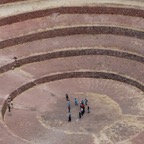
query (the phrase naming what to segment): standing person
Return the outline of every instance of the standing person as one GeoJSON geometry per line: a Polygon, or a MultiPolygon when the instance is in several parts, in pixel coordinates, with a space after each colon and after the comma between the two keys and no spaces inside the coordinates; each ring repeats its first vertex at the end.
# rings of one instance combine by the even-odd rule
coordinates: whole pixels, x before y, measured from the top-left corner
{"type": "Polygon", "coordinates": [[[70,114],[70,109],[71,109],[69,105],[68,107],[68,111],[70,114]]]}
{"type": "Polygon", "coordinates": [[[76,107],[78,105],[78,101],[76,97],[75,100],[74,99],[75,102],[76,107]]]}
{"type": "Polygon", "coordinates": [[[87,105],[88,101],[89,100],[85,99],[85,105],[87,105]]]}
{"type": "Polygon", "coordinates": [[[68,116],[68,121],[71,122],[71,113],[69,113],[68,116]]]}
{"type": "Polygon", "coordinates": [[[83,107],[83,115],[85,112],[85,106],[82,102],[81,107],[82,109],[83,107]]]}
{"type": "Polygon", "coordinates": [[[68,94],[66,94],[66,99],[68,102],[69,99],[68,94]]]}
{"type": "Polygon", "coordinates": [[[10,103],[12,110],[13,108],[13,100],[12,99],[10,103]]]}
{"type": "Polygon", "coordinates": [[[18,63],[17,57],[14,57],[15,61],[14,67],[18,67],[19,65],[19,61],[18,63]]]}
{"type": "Polygon", "coordinates": [[[88,105],[87,110],[88,108],[88,113],[90,113],[90,107],[88,105]]]}
{"type": "Polygon", "coordinates": [[[84,112],[83,113],[83,108],[81,106],[81,116],[83,116],[84,112]]]}
{"type": "Polygon", "coordinates": [[[8,104],[8,109],[10,113],[11,111],[11,107],[9,102],[8,104]]]}
{"type": "Polygon", "coordinates": [[[7,102],[7,104],[9,112],[11,112],[11,101],[10,97],[8,97],[7,102]]]}
{"type": "Polygon", "coordinates": [[[70,106],[70,100],[67,101],[68,107],[70,106]]]}
{"type": "Polygon", "coordinates": [[[84,104],[84,100],[83,101],[82,99],[81,104],[84,104]]]}

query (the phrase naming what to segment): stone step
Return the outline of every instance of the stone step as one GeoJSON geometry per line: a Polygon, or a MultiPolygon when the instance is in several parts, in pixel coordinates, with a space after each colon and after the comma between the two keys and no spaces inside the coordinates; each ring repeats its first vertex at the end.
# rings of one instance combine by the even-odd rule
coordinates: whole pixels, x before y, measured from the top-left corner
{"type": "Polygon", "coordinates": [[[144,40],[144,32],[142,31],[135,30],[121,27],[109,26],[79,26],[77,27],[72,27],[60,28],[52,30],[48,30],[41,32],[39,32],[35,34],[31,34],[23,36],[16,38],[8,39],[0,42],[0,49],[7,48],[5,47],[13,46],[30,42],[44,39],[49,38],[60,37],[65,36],[78,35],[82,34],[83,35],[87,34],[90,35],[98,35],[103,34],[105,35],[110,34],[118,36],[120,35],[121,36],[131,37],[144,40]]]}
{"type": "Polygon", "coordinates": [[[39,40],[27,43],[20,45],[12,46],[2,50],[0,50],[1,57],[4,57],[4,59],[6,59],[5,57],[13,58],[15,56],[22,58],[29,55],[35,54],[35,55],[39,53],[44,53],[48,51],[51,52],[63,49],[82,48],[101,48],[119,50],[124,51],[128,51],[139,55],[143,55],[144,54],[144,50],[143,47],[144,43],[143,40],[140,40],[135,38],[119,36],[111,35],[104,35],[100,34],[102,35],[75,35],[64,37],[56,37],[51,39],[47,39],[39,40]]]}
{"type": "Polygon", "coordinates": [[[33,78],[37,78],[42,76],[43,75],[52,73],[68,71],[72,71],[87,70],[111,72],[118,73],[118,74],[127,76],[135,79],[142,82],[143,83],[144,82],[143,75],[144,67],[143,63],[140,63],[138,62],[125,59],[108,56],[96,55],[92,55],[88,56],[81,56],[67,57],[57,58],[41,62],[32,63],[24,66],[20,67],[20,71],[21,70],[30,75],[32,75],[33,78]]]}
{"type": "Polygon", "coordinates": [[[111,26],[122,27],[135,30],[144,31],[144,25],[143,27],[144,20],[142,19],[144,18],[127,16],[108,14],[64,14],[54,13],[50,15],[50,16],[33,19],[22,22],[16,23],[9,25],[7,25],[0,27],[1,42],[7,39],[11,39],[16,37],[20,37],[26,35],[33,34],[31,33],[36,33],[48,30],[52,30],[64,27],[71,27],[78,26],[76,27],[83,26],[111,26]]]}
{"type": "Polygon", "coordinates": [[[22,45],[18,45],[14,47],[10,47],[6,49],[0,50],[1,60],[0,64],[1,66],[1,72],[3,72],[9,70],[13,65],[14,60],[13,57],[18,57],[18,59],[30,59],[28,58],[34,56],[39,55],[46,55],[46,53],[51,52],[70,50],[83,49],[101,49],[112,50],[120,52],[125,52],[131,54],[137,55],[141,57],[144,53],[143,45],[144,45],[143,41],[138,39],[125,37],[119,36],[116,37],[112,35],[100,35],[96,36],[84,35],[77,35],[73,36],[63,37],[58,37],[51,39],[40,40],[22,45]],[[129,42],[129,43],[126,42],[130,41],[129,42]]]}
{"type": "Polygon", "coordinates": [[[5,101],[9,94],[13,97],[13,98],[21,93],[26,90],[34,86],[37,84],[48,82],[55,80],[63,79],[73,77],[98,77],[99,74],[93,75],[92,73],[95,72],[100,72],[101,78],[111,79],[119,81],[130,84],[130,85],[135,86],[143,91],[144,90],[143,85],[143,64],[137,62],[119,58],[106,56],[80,56],[76,57],[60,58],[50,60],[48,61],[33,63],[24,66],[7,72],[1,75],[0,78],[0,82],[3,84],[0,86],[1,96],[1,104],[3,105],[5,101]],[[75,74],[71,76],[71,72],[75,72],[75,74]],[[80,74],[83,71],[84,75],[80,74]],[[113,75],[111,74],[109,73],[113,73],[113,75]]]}
{"type": "MultiPolygon", "coordinates": [[[[120,1],[112,0],[101,0],[103,1],[97,0],[99,1],[91,0],[88,1],[84,0],[78,1],[74,0],[70,1],[70,0],[64,2],[62,1],[46,1],[34,0],[32,1],[23,2],[11,4],[9,7],[9,5],[5,5],[0,9],[1,17],[7,17],[14,16],[13,19],[15,16],[13,15],[19,15],[19,16],[23,14],[23,13],[30,13],[34,12],[34,15],[39,15],[38,13],[41,12],[44,14],[46,9],[47,10],[50,9],[54,9],[54,11],[57,11],[59,8],[70,9],[70,6],[75,12],[77,6],[78,7],[92,7],[96,6],[103,7],[110,7],[110,9],[108,8],[103,8],[102,12],[104,13],[104,11],[109,11],[110,14],[111,8],[113,13],[118,13],[116,9],[119,8],[120,8],[120,12],[124,14],[136,15],[137,17],[137,13],[142,16],[141,11],[143,8],[144,4],[141,0],[133,1],[124,1],[118,0],[120,1]],[[130,9],[131,12],[126,13],[123,11],[130,11],[125,9],[130,9]],[[21,4],[23,4],[23,8],[21,8],[21,4]],[[141,9],[139,12],[136,10],[141,9]],[[115,9],[115,11],[113,11],[113,9],[115,9]],[[8,8],[11,7],[11,9],[8,8]],[[114,7],[116,7],[116,8],[112,8],[114,7]]],[[[65,11],[64,9],[63,11],[65,11]]],[[[41,15],[43,14],[39,14],[41,15]]],[[[24,16],[25,14],[23,15],[24,16]]]]}

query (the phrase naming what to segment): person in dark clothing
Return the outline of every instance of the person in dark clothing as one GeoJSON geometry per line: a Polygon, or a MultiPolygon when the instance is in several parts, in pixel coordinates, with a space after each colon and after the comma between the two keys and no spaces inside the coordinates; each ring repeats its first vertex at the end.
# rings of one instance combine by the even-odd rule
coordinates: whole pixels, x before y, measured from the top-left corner
{"type": "Polygon", "coordinates": [[[69,113],[68,117],[68,121],[71,122],[71,113],[69,113]]]}
{"type": "Polygon", "coordinates": [[[68,111],[70,114],[70,109],[71,109],[69,105],[68,107],[68,111]]]}
{"type": "Polygon", "coordinates": [[[68,94],[66,94],[66,99],[68,102],[69,99],[68,94]]]}
{"type": "Polygon", "coordinates": [[[20,66],[18,61],[16,56],[15,58],[14,56],[14,61],[15,59],[14,64],[12,67],[12,70],[16,69],[15,68],[20,66]]]}
{"type": "Polygon", "coordinates": [[[85,99],[85,105],[87,105],[88,101],[89,100],[85,99]]]}
{"type": "Polygon", "coordinates": [[[18,63],[17,57],[14,57],[15,62],[14,67],[18,67],[19,65],[19,61],[18,63]]]}
{"type": "Polygon", "coordinates": [[[81,107],[83,109],[82,112],[82,116],[85,112],[85,106],[82,102],[81,107]]]}
{"type": "Polygon", "coordinates": [[[9,102],[8,104],[8,109],[10,113],[11,111],[11,106],[9,102]]]}
{"type": "Polygon", "coordinates": [[[83,115],[85,112],[85,105],[83,105],[83,115]]]}
{"type": "Polygon", "coordinates": [[[79,113],[79,118],[80,120],[82,115],[80,111],[79,113]]]}
{"type": "Polygon", "coordinates": [[[81,104],[84,104],[84,100],[83,101],[82,99],[81,104]]]}
{"type": "Polygon", "coordinates": [[[83,113],[83,108],[81,106],[81,116],[83,116],[84,112],[83,113]]]}

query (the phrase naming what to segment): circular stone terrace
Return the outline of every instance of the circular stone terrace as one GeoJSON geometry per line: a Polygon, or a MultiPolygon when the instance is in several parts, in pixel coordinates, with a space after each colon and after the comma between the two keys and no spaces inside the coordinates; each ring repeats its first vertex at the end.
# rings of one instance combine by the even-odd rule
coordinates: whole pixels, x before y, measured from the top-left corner
{"type": "Polygon", "coordinates": [[[0,144],[144,144],[144,2],[141,0],[117,0],[88,0],[62,0],[2,0],[0,3],[0,108],[1,112],[0,117],[0,144]],[[86,112],[83,117],[79,120],[79,106],[75,106],[74,102],[74,98],[78,98],[79,102],[86,98],[90,107],[90,113],[87,113],[87,105],[86,112]],[[66,93],[68,94],[71,102],[71,109],[72,121],[68,123],[68,114],[66,98],[65,97],[66,93]],[[14,105],[10,113],[7,108],[7,100],[9,96],[13,101],[14,105]],[[16,62],[14,57],[17,58],[16,62]]]}

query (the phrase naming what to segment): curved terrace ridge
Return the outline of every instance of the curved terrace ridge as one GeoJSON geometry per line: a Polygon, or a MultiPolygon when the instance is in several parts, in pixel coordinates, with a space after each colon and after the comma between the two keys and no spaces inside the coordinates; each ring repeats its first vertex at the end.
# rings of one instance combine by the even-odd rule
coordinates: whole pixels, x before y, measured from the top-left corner
{"type": "MultiPolygon", "coordinates": [[[[47,60],[56,58],[71,57],[86,55],[100,55],[111,56],[121,58],[127,59],[135,61],[142,63],[144,63],[144,57],[134,54],[127,52],[118,51],[105,49],[74,49],[76,50],[72,49],[74,50],[65,50],[54,52],[50,52],[42,54],[34,55],[35,56],[30,56],[23,58],[21,58],[17,60],[18,64],[18,66],[23,66],[23,65],[35,62],[38,62],[47,60]]],[[[14,68],[15,62],[11,62],[13,63],[10,63],[0,67],[0,73],[3,73],[12,69],[13,66],[14,68]]]]}
{"type": "MultiPolygon", "coordinates": [[[[76,72],[76,71],[74,72],[67,72],[63,73],[55,74],[48,75],[35,80],[27,83],[21,86],[12,92],[11,92],[9,96],[13,99],[20,94],[25,91],[29,89],[38,84],[46,83],[48,82],[60,80],[64,79],[73,78],[89,78],[106,79],[115,80],[121,82],[132,85],[132,86],[136,87],[142,91],[144,92],[144,85],[142,83],[138,82],[135,80],[128,78],[124,76],[113,73],[104,72],[84,71],[80,71],[76,72]]],[[[5,104],[3,104],[1,113],[4,120],[4,115],[7,108],[6,99],[4,103],[5,104]]]]}
{"type": "Polygon", "coordinates": [[[123,36],[132,37],[144,40],[144,32],[142,31],[135,30],[126,28],[115,27],[101,26],[80,26],[82,27],[77,27],[63,28],[51,30],[46,31],[42,32],[34,33],[36,34],[31,34],[23,36],[22,36],[15,38],[5,40],[0,42],[0,49],[4,49],[3,48],[12,46],[25,43],[34,41],[42,39],[51,38],[62,36],[76,35],[83,34],[95,35],[100,34],[108,34],[119,35],[123,36]]]}
{"type": "Polygon", "coordinates": [[[7,25],[14,23],[25,21],[31,19],[43,17],[50,15],[54,13],[63,14],[104,14],[121,15],[125,16],[142,17],[143,19],[144,15],[144,10],[131,8],[127,7],[127,8],[114,7],[98,6],[94,7],[83,6],[79,7],[61,7],[49,9],[36,11],[31,12],[27,12],[25,13],[12,16],[7,17],[0,19],[0,26],[7,25]]]}

